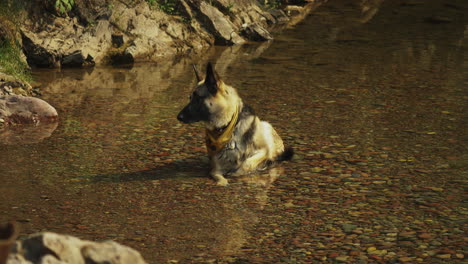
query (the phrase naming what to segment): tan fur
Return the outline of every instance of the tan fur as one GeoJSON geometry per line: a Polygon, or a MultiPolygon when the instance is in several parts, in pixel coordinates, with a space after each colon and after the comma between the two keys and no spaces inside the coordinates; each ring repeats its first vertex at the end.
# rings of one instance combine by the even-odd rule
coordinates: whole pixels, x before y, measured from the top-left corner
{"type": "Polygon", "coordinates": [[[219,185],[227,185],[226,175],[236,176],[245,175],[259,170],[263,170],[271,163],[275,162],[285,149],[282,140],[274,129],[269,123],[262,121],[245,105],[235,89],[221,81],[210,63],[207,68],[207,73],[205,79],[201,81],[198,74],[196,79],[200,80],[193,92],[194,99],[179,113],[178,119],[186,123],[201,121],[205,121],[207,130],[207,148],[214,148],[209,150],[212,169],[210,173],[219,185]],[[191,120],[188,116],[193,117],[198,114],[209,112],[209,117],[191,120]],[[219,135],[228,140],[216,140],[212,135],[219,135]],[[215,139],[216,147],[212,144],[215,139]],[[193,109],[204,109],[202,110],[191,110],[193,109]],[[234,125],[234,129],[230,129],[234,125]]]}
{"type": "MultiPolygon", "coordinates": [[[[256,116],[251,116],[245,120],[240,120],[236,128],[230,144],[240,144],[241,137],[251,126],[255,126],[256,130],[250,142],[244,146],[241,154],[246,155],[248,158],[241,162],[237,160],[238,152],[229,148],[233,148],[227,144],[227,150],[211,158],[212,171],[211,172],[212,177],[216,180],[218,185],[225,185],[229,184],[224,175],[239,176],[248,174],[262,168],[268,160],[273,162],[284,150],[284,146],[282,140],[274,129],[269,123],[262,121],[256,116]],[[231,173],[226,171],[232,166],[233,162],[239,167],[235,172],[231,173]],[[236,161],[232,162],[233,158],[236,161]]],[[[217,95],[209,100],[213,105],[212,112],[216,118],[214,121],[207,124],[208,129],[225,126],[231,119],[236,106],[242,108],[243,102],[234,88],[222,83],[222,92],[218,92],[217,95]]]]}
{"type": "Polygon", "coordinates": [[[240,99],[235,89],[225,84],[220,80],[218,84],[220,89],[214,97],[207,99],[207,104],[211,103],[212,107],[210,110],[214,117],[212,121],[207,124],[207,129],[213,129],[218,127],[222,127],[229,123],[235,111],[236,106],[239,104],[240,99]]]}

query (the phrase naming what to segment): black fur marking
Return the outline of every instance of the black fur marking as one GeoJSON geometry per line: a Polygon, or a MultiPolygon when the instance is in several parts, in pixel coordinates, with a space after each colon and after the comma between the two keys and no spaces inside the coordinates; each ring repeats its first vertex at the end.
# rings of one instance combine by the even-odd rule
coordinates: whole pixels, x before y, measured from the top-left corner
{"type": "Polygon", "coordinates": [[[240,115],[239,119],[244,119],[248,117],[248,116],[255,115],[254,109],[248,105],[244,104],[242,109],[240,115]]]}
{"type": "Polygon", "coordinates": [[[293,148],[289,147],[288,146],[276,159],[276,161],[286,161],[291,160],[294,154],[294,152],[293,148]]]}
{"type": "MultiPolygon", "coordinates": [[[[247,131],[242,135],[242,141],[243,145],[248,145],[248,141],[249,143],[251,141],[256,130],[255,119],[251,124],[247,131]]],[[[246,119],[250,116],[253,116],[254,114],[254,110],[249,106],[244,104],[239,116],[237,123],[241,120],[245,120],[246,119]]]]}
{"type": "Polygon", "coordinates": [[[236,125],[238,124],[240,120],[244,120],[248,118],[250,116],[255,115],[253,108],[252,108],[248,105],[244,104],[242,109],[240,113],[239,112],[239,117],[237,121],[236,125]]]}
{"type": "Polygon", "coordinates": [[[246,154],[244,153],[243,152],[240,158],[240,162],[241,160],[242,162],[246,160],[246,154]]]}
{"type": "Polygon", "coordinates": [[[216,95],[216,94],[218,90],[218,80],[219,78],[213,67],[211,63],[208,63],[207,67],[205,80],[205,84],[208,89],[208,90],[213,96],[216,95]]]}
{"type": "Polygon", "coordinates": [[[251,142],[256,131],[256,124],[255,119],[254,119],[251,124],[249,128],[247,130],[242,136],[242,144],[244,145],[248,145],[249,142],[251,142]]]}
{"type": "Polygon", "coordinates": [[[197,93],[193,93],[191,97],[191,99],[188,105],[179,113],[178,118],[181,121],[185,123],[192,123],[200,121],[209,121],[211,116],[208,108],[203,97],[199,96],[197,93]]]}

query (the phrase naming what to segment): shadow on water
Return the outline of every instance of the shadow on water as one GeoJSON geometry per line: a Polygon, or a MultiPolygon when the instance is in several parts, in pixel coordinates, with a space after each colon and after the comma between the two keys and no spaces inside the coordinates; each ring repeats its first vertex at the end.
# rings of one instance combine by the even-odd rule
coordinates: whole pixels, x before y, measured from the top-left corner
{"type": "Polygon", "coordinates": [[[145,181],[169,179],[177,179],[200,178],[207,178],[209,171],[209,161],[205,158],[201,158],[195,157],[182,160],[178,160],[150,169],[130,172],[101,175],[93,175],[88,178],[93,182],[116,182],[139,181],[145,181]]]}

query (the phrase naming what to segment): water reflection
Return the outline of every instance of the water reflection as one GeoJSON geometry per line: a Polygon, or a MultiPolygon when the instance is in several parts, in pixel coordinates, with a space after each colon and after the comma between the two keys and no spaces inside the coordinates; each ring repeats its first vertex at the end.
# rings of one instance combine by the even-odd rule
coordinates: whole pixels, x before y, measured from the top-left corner
{"type": "Polygon", "coordinates": [[[0,143],[9,145],[30,144],[38,143],[51,136],[54,131],[58,126],[58,122],[54,122],[52,123],[48,123],[36,125],[18,125],[4,128],[0,130],[0,143]]]}

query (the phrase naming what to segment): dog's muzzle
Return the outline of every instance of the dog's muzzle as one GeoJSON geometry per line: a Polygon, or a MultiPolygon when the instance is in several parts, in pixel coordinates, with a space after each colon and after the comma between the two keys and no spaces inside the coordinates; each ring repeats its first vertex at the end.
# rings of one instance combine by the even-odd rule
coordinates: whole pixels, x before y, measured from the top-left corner
{"type": "Polygon", "coordinates": [[[189,114],[185,113],[185,111],[181,111],[177,116],[177,119],[181,122],[187,124],[193,123],[195,121],[191,120],[194,118],[191,118],[189,114]]]}
{"type": "Polygon", "coordinates": [[[185,122],[184,119],[185,118],[183,113],[181,112],[177,115],[177,119],[182,122],[185,122]]]}

